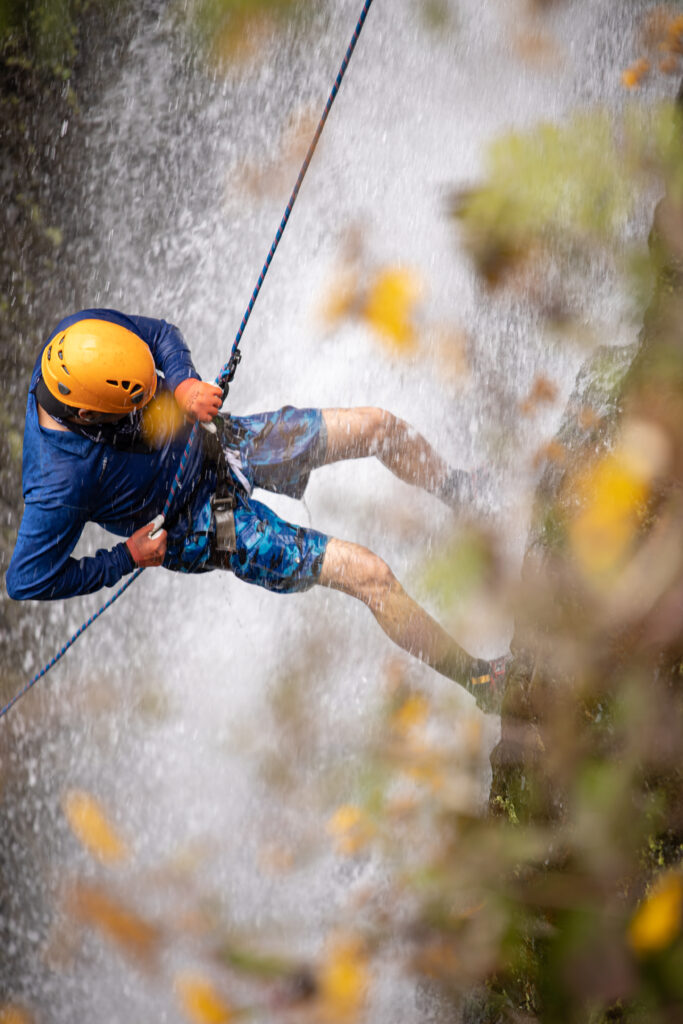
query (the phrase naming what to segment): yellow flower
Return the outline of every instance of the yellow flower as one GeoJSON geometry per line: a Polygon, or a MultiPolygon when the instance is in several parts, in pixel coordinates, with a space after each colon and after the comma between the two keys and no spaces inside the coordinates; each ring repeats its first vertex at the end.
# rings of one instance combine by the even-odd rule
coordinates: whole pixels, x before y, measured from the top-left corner
{"type": "Polygon", "coordinates": [[[364,1003],[369,985],[369,973],[366,953],[360,940],[354,937],[338,937],[332,943],[319,975],[320,1006],[321,1016],[325,1021],[340,1022],[348,1022],[356,1019],[364,1003]]]}
{"type": "Polygon", "coordinates": [[[234,1015],[232,1009],[224,1000],[209,980],[202,976],[188,973],[183,973],[176,978],[175,987],[186,1017],[194,1024],[226,1024],[233,1019],[234,1015]]]}
{"type": "Polygon", "coordinates": [[[645,955],[659,951],[669,946],[680,932],[683,907],[683,877],[676,873],[669,873],[660,877],[633,916],[628,929],[628,940],[633,950],[640,955],[645,955]]]}
{"type": "Polygon", "coordinates": [[[62,804],[65,815],[74,834],[88,851],[103,864],[111,864],[121,862],[129,856],[128,848],[115,831],[107,819],[98,802],[88,793],[78,790],[71,790],[65,794],[62,804]]]}

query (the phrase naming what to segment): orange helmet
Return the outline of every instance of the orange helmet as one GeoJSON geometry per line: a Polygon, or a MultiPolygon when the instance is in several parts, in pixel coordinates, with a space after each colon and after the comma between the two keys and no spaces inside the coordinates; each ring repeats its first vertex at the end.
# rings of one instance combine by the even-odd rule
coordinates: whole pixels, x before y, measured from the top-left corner
{"type": "Polygon", "coordinates": [[[155,394],[157,382],[154,360],[147,344],[135,333],[117,324],[97,319],[85,319],[75,323],[54,337],[43,352],[41,363],[42,377],[51,395],[60,402],[72,408],[122,416],[146,405],[155,394]]]}

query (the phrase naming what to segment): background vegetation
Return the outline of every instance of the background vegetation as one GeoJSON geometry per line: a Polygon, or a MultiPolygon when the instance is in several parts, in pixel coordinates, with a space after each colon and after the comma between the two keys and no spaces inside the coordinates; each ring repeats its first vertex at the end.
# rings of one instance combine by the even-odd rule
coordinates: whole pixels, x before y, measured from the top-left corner
{"type": "MultiPolygon", "coordinates": [[[[0,232],[2,239],[0,252],[0,563],[4,575],[15,541],[15,527],[21,507],[21,458],[26,385],[46,322],[56,322],[79,301],[80,284],[77,269],[69,264],[70,236],[78,232],[82,211],[74,207],[75,193],[69,184],[83,173],[87,131],[83,119],[130,37],[137,10],[125,0],[40,0],[0,0],[0,232]]],[[[7,700],[25,674],[17,653],[28,648],[41,623],[57,638],[61,626],[49,624],[43,611],[24,608],[6,600],[4,589],[0,599],[0,657],[3,668],[0,693],[7,700]]]]}

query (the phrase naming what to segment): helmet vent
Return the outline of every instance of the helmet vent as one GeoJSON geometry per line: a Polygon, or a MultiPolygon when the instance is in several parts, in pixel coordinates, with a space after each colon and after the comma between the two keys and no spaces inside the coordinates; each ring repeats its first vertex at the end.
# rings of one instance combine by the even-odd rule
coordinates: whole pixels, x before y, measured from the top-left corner
{"type": "Polygon", "coordinates": [[[117,380],[107,379],[106,383],[107,383],[113,386],[117,387],[119,386],[119,382],[117,380]]]}
{"type": "Polygon", "coordinates": [[[127,391],[129,390],[131,381],[123,380],[121,383],[122,388],[127,391]]]}
{"type": "Polygon", "coordinates": [[[62,365],[62,369],[67,375],[71,375],[69,373],[68,367],[67,369],[66,365],[62,365]]]}
{"type": "Polygon", "coordinates": [[[47,350],[46,357],[48,361],[51,359],[52,346],[50,345],[47,350]]]}
{"type": "Polygon", "coordinates": [[[59,350],[58,348],[57,354],[60,360],[63,360],[63,352],[61,348],[59,350]]]}
{"type": "Polygon", "coordinates": [[[61,394],[64,395],[69,395],[70,393],[70,389],[63,384],[62,382],[58,382],[58,388],[61,394]]]}

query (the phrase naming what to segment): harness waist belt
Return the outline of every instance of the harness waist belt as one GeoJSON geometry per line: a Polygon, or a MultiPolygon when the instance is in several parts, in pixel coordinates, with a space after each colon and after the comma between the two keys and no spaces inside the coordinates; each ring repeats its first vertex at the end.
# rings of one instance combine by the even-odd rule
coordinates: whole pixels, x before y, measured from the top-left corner
{"type": "Polygon", "coordinates": [[[218,556],[236,551],[236,535],[234,517],[234,511],[237,501],[236,495],[237,487],[230,470],[230,462],[223,444],[225,432],[223,420],[219,418],[217,434],[203,432],[203,446],[206,460],[216,468],[217,484],[215,492],[211,499],[211,507],[215,524],[215,535],[212,546],[218,556]]]}

